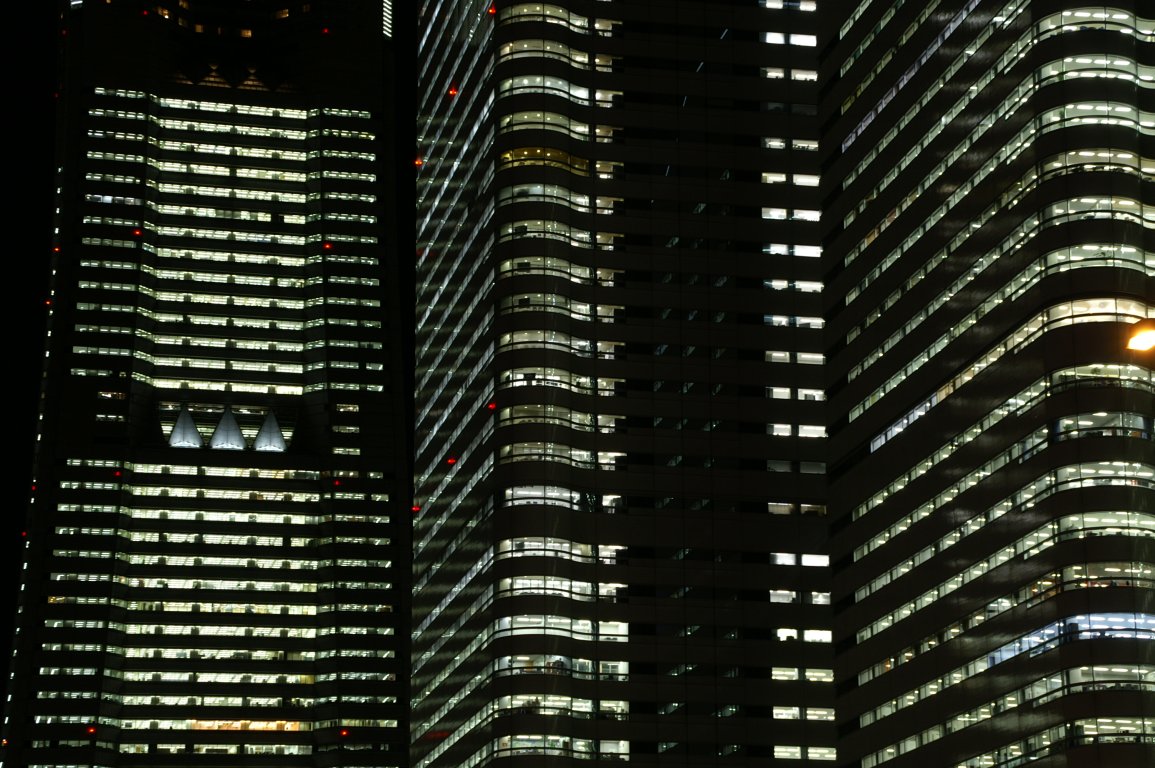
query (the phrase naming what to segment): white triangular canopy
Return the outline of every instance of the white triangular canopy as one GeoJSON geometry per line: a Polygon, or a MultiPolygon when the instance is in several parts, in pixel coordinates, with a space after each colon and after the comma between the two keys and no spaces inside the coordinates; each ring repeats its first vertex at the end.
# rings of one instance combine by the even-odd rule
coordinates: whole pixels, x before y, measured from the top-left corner
{"type": "Polygon", "coordinates": [[[243,450],[245,446],[245,441],[235,417],[232,413],[231,408],[226,407],[210,441],[211,449],[232,450],[243,450]]]}
{"type": "Polygon", "coordinates": [[[169,446],[177,448],[203,448],[203,439],[196,427],[195,423],[186,408],[182,407],[181,411],[174,425],[169,437],[169,446]]]}
{"type": "Polygon", "coordinates": [[[267,414],[263,423],[255,439],[254,449],[258,451],[277,452],[284,452],[286,448],[286,443],[274,413],[270,410],[267,414]]]}

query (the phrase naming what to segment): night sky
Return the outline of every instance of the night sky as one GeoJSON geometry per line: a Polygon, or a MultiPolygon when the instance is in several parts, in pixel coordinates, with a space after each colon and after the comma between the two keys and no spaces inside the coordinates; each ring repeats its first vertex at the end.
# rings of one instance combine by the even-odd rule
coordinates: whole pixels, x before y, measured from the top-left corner
{"type": "Polygon", "coordinates": [[[3,276],[8,291],[3,306],[7,343],[4,364],[7,371],[4,453],[11,467],[3,500],[4,523],[0,531],[3,541],[0,558],[0,652],[2,675],[6,685],[15,592],[18,586],[21,554],[21,537],[27,505],[43,343],[52,219],[52,141],[55,81],[56,3],[41,0],[8,4],[5,11],[10,40],[4,51],[6,72],[6,121],[8,194],[4,195],[6,228],[16,235],[6,254],[7,267],[3,276]]]}

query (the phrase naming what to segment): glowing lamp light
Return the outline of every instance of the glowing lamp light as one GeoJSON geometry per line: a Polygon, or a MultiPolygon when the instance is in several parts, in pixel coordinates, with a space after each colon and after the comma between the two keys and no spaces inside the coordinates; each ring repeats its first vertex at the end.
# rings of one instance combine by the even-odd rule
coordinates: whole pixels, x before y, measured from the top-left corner
{"type": "Polygon", "coordinates": [[[413,513],[417,513],[421,511],[422,507],[419,505],[411,505],[411,510],[413,513]]]}
{"type": "Polygon", "coordinates": [[[94,726],[88,726],[86,730],[87,733],[91,735],[96,733],[96,727],[94,726]]]}
{"type": "Polygon", "coordinates": [[[322,35],[327,35],[330,33],[330,29],[328,27],[324,27],[320,30],[322,35]]]}
{"type": "Polygon", "coordinates": [[[334,247],[333,246],[331,242],[326,241],[322,244],[322,248],[325,250],[330,250],[334,247]]]}
{"type": "Polygon", "coordinates": [[[1129,350],[1146,352],[1155,348],[1155,321],[1149,320],[1145,320],[1134,324],[1129,331],[1129,335],[1126,346],[1129,350]]]}
{"type": "Polygon", "coordinates": [[[496,14],[496,6],[495,4],[491,4],[488,9],[488,14],[492,15],[496,14]]]}
{"type": "Polygon", "coordinates": [[[486,407],[489,411],[493,411],[497,409],[497,404],[494,402],[489,402],[486,407]]]}
{"type": "Polygon", "coordinates": [[[333,481],[333,485],[335,486],[339,486],[341,485],[341,481],[338,479],[334,479],[333,481]]]}
{"type": "Polygon", "coordinates": [[[142,229],[136,227],[133,231],[133,235],[138,237],[142,235],[143,233],[142,229]]]}
{"type": "Polygon", "coordinates": [[[418,157],[419,158],[415,158],[414,163],[415,166],[418,167],[422,166],[424,163],[422,158],[418,157]]]}
{"type": "Polygon", "coordinates": [[[446,461],[447,464],[452,466],[453,465],[457,463],[457,459],[454,457],[449,457],[446,461]]]}
{"type": "Polygon", "coordinates": [[[349,734],[349,730],[347,729],[341,729],[339,733],[339,735],[343,737],[347,737],[349,734]]]}
{"type": "Polygon", "coordinates": [[[458,94],[458,90],[456,87],[452,86],[448,89],[448,95],[452,97],[454,97],[458,94]]]}

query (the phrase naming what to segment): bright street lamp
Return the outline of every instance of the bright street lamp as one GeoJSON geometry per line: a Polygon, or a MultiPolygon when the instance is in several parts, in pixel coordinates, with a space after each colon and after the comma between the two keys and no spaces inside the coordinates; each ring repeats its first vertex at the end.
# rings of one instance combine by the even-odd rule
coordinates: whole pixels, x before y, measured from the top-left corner
{"type": "Polygon", "coordinates": [[[1130,327],[1127,343],[1127,349],[1138,351],[1149,351],[1155,347],[1155,320],[1141,320],[1130,327]]]}

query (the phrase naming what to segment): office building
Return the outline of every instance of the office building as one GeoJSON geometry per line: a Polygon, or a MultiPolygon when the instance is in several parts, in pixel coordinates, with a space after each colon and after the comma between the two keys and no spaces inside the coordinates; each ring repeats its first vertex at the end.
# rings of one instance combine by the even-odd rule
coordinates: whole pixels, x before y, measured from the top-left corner
{"type": "Polygon", "coordinates": [[[11,766],[401,766],[406,760],[409,473],[402,359],[402,292],[397,283],[387,74],[389,3],[353,2],[72,0],[60,3],[60,81],[50,307],[34,474],[0,760],[11,766]]]}
{"type": "Polygon", "coordinates": [[[1152,355],[1123,350],[1124,330],[1155,313],[1155,8],[1138,1],[1100,5],[1022,0],[948,0],[930,3],[864,2],[832,24],[823,72],[825,241],[831,462],[830,466],[839,764],[850,766],[1105,766],[1134,768],[1155,764],[1155,550],[1155,460],[1152,355]]]}
{"type": "Polygon", "coordinates": [[[824,427],[818,214],[817,18],[814,2],[574,0],[547,3],[446,0],[422,5],[418,32],[417,413],[414,520],[413,765],[459,768],[511,760],[534,766],[593,759],[663,767],[834,761],[830,633],[825,541],[824,427]]]}

